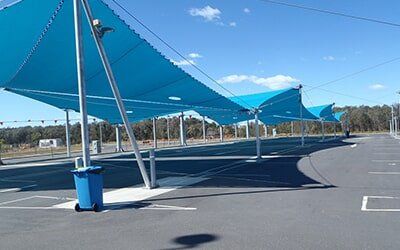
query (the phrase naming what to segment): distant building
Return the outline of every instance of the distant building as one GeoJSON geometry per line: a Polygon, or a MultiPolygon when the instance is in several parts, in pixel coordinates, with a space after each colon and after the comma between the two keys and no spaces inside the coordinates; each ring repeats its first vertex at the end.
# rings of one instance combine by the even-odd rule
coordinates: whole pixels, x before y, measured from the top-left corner
{"type": "Polygon", "coordinates": [[[42,148],[54,148],[63,146],[62,140],[58,138],[59,139],[43,139],[39,141],[39,147],[42,148]]]}

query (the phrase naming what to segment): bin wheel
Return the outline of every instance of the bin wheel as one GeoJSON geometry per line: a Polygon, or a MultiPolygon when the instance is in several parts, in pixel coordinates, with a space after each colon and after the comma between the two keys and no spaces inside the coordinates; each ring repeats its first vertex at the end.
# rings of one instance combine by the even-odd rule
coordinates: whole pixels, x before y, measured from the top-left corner
{"type": "Polygon", "coordinates": [[[94,203],[92,206],[93,211],[95,212],[99,212],[100,210],[100,209],[97,203],[94,203]]]}
{"type": "Polygon", "coordinates": [[[76,212],[81,212],[82,211],[78,203],[77,202],[74,208],[76,212]]]}

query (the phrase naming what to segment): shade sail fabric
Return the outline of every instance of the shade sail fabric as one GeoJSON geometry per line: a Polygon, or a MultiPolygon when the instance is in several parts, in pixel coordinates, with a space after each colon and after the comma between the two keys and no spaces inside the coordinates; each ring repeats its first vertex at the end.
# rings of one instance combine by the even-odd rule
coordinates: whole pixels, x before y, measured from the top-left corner
{"type": "MultiPolygon", "coordinates": [[[[24,0],[0,12],[0,23],[13,25],[2,25],[1,32],[6,39],[0,39],[0,86],[8,91],[29,97],[62,109],[79,110],[75,52],[75,44],[73,12],[73,0],[24,0]]],[[[162,115],[192,110],[207,116],[221,124],[229,124],[240,120],[248,119],[247,113],[242,111],[243,107],[212,90],[173,64],[136,33],[105,4],[100,0],[89,0],[95,18],[100,19],[105,26],[112,27],[115,31],[104,36],[103,41],[123,99],[128,111],[128,116],[132,122],[162,115]]],[[[114,123],[120,123],[121,119],[94,42],[85,16],[82,12],[86,88],[89,114],[114,123]]]]}
{"type": "Polygon", "coordinates": [[[311,107],[306,108],[315,116],[318,117],[321,121],[332,122],[337,122],[337,121],[334,116],[333,109],[334,104],[330,104],[326,105],[323,105],[311,107]]]}
{"type": "Polygon", "coordinates": [[[266,92],[262,93],[232,97],[230,99],[248,109],[252,110],[259,109],[259,119],[265,124],[270,125],[274,125],[285,122],[301,120],[301,116],[305,120],[316,120],[318,118],[308,111],[300,101],[301,99],[301,94],[298,88],[288,88],[282,90],[266,92]]]}
{"type": "Polygon", "coordinates": [[[346,111],[342,111],[334,113],[334,116],[337,122],[341,122],[342,117],[345,113],[346,115],[346,111]]]}

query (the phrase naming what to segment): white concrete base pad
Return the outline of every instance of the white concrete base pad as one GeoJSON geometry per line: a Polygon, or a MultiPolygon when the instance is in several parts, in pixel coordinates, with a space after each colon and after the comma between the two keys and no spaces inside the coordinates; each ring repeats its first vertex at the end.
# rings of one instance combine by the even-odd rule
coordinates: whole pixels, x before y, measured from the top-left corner
{"type": "MultiPolygon", "coordinates": [[[[180,188],[198,183],[208,179],[203,177],[169,177],[158,180],[159,187],[154,189],[147,189],[141,186],[129,187],[115,190],[104,193],[103,196],[104,204],[105,208],[110,207],[127,204],[131,204],[148,199],[152,197],[160,195],[180,188]]],[[[74,207],[77,202],[76,200],[64,203],[55,205],[52,207],[63,209],[74,209],[74,207]]]]}

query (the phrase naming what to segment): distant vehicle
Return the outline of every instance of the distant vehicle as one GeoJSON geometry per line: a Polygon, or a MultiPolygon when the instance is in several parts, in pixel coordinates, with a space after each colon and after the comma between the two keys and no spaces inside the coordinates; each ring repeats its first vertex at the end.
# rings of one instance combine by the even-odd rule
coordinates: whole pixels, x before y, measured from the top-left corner
{"type": "Polygon", "coordinates": [[[39,147],[42,148],[54,148],[63,146],[62,140],[58,138],[59,139],[43,139],[39,141],[39,147]]]}

